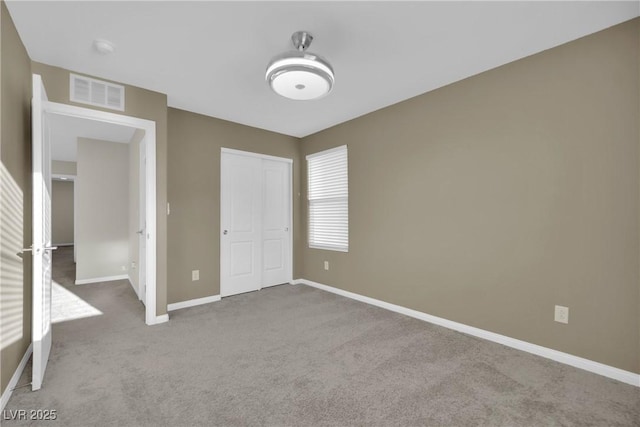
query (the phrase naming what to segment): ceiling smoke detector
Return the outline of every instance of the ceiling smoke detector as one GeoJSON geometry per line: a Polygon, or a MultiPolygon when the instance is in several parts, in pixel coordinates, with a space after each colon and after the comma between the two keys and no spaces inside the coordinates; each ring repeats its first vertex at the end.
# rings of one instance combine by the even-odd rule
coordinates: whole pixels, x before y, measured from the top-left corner
{"type": "Polygon", "coordinates": [[[298,31],[293,34],[291,39],[296,50],[276,56],[270,62],[267,68],[265,78],[274,92],[284,97],[295,100],[310,100],[323,97],[331,91],[335,80],[333,68],[325,59],[315,54],[306,51],[313,39],[312,35],[304,31],[298,31]]]}
{"type": "Polygon", "coordinates": [[[95,40],[94,41],[94,46],[97,52],[101,53],[102,54],[109,54],[114,52],[115,48],[114,44],[111,42],[107,40],[101,39],[97,39],[95,40]]]}

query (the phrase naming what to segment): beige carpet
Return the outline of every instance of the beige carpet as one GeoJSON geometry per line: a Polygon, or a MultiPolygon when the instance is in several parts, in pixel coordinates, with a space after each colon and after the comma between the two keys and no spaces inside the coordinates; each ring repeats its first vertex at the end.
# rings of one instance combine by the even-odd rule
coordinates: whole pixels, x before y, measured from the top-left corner
{"type": "MultiPolygon", "coordinates": [[[[54,325],[52,354],[42,390],[34,393],[27,388],[16,389],[6,409],[57,409],[57,421],[19,423],[3,420],[3,426],[23,424],[74,426],[113,425],[176,426],[205,425],[331,426],[370,425],[388,426],[403,425],[455,426],[478,425],[528,426],[564,425],[640,426],[640,389],[606,378],[301,285],[285,285],[225,299],[220,302],[173,312],[169,323],[152,327],[143,324],[144,311],[127,281],[70,287],[73,292],[104,314],[54,325]]],[[[28,369],[19,384],[29,382],[28,369]]]]}

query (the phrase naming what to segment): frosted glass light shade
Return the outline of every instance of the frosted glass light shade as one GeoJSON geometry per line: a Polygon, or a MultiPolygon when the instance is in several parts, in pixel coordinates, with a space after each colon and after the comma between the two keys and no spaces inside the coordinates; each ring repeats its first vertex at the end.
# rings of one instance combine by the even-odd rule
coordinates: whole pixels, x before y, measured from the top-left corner
{"type": "Polygon", "coordinates": [[[316,99],[324,96],[330,92],[334,83],[334,75],[333,70],[329,64],[319,56],[308,53],[294,51],[274,58],[267,68],[265,78],[274,92],[284,97],[295,100],[307,100],[316,99]]]}

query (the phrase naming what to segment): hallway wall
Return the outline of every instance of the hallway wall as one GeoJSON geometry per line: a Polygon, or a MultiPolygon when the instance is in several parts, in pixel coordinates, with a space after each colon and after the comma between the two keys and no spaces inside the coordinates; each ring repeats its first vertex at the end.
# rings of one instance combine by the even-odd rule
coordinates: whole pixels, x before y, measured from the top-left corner
{"type": "Polygon", "coordinates": [[[129,145],[120,143],[82,138],[78,138],[77,178],[76,185],[77,196],[76,241],[76,282],[124,275],[128,275],[129,250],[129,145]]]}
{"type": "Polygon", "coordinates": [[[52,180],[52,243],[55,245],[70,245],[74,243],[74,181],[69,181],[52,180]]]}

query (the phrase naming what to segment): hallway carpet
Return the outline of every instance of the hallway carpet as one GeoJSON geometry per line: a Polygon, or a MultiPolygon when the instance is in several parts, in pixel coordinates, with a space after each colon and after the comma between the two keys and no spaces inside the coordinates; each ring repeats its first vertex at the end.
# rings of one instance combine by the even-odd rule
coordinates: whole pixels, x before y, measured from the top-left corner
{"type": "MultiPolygon", "coordinates": [[[[254,426],[370,425],[387,426],[456,426],[479,425],[520,426],[570,425],[625,426],[640,425],[640,390],[616,381],[302,285],[285,285],[227,298],[219,302],[172,312],[170,322],[152,327],[143,325],[144,309],[126,280],[69,288],[104,314],[53,325],[53,347],[42,390],[32,393],[28,387],[16,389],[4,415],[10,410],[56,409],[56,421],[3,421],[3,425],[92,426],[112,425],[133,426],[254,426]]],[[[28,368],[18,384],[30,382],[28,368]]]]}

